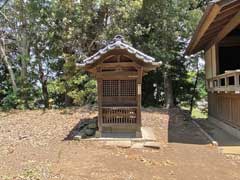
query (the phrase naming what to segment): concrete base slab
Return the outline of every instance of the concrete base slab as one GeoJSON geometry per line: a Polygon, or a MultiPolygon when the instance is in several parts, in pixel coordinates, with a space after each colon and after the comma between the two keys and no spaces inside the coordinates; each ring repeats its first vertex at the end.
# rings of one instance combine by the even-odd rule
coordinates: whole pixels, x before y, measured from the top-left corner
{"type": "Polygon", "coordinates": [[[142,127],[141,129],[141,133],[140,131],[136,133],[132,132],[106,132],[99,134],[101,133],[97,131],[95,137],[88,138],[84,139],[78,137],[80,136],[75,136],[74,138],[75,140],[88,141],[105,141],[105,145],[108,146],[113,146],[123,148],[131,148],[138,149],[146,147],[146,148],[150,148],[159,149],[160,147],[160,143],[156,142],[156,138],[152,128],[148,127],[142,127]],[[138,136],[141,134],[140,139],[138,136]]]}
{"type": "MultiPolygon", "coordinates": [[[[227,154],[240,155],[240,139],[237,138],[231,134],[226,131],[226,129],[221,126],[219,128],[219,123],[223,123],[216,120],[214,120],[210,118],[211,119],[210,121],[206,120],[202,120],[198,121],[198,122],[203,129],[212,137],[212,139],[218,143],[218,147],[222,153],[227,154]],[[215,121],[215,123],[212,122],[215,121]]],[[[225,125],[228,126],[230,125],[225,125]]]]}
{"type": "Polygon", "coordinates": [[[75,140],[88,141],[124,141],[141,142],[152,141],[156,141],[156,138],[152,128],[148,127],[142,127],[141,130],[141,134],[140,138],[136,137],[136,133],[130,132],[105,132],[101,134],[101,137],[92,137],[84,139],[78,139],[78,137],[74,137],[75,140]]]}
{"type": "Polygon", "coordinates": [[[145,142],[144,144],[144,148],[145,147],[156,149],[160,149],[160,143],[156,142],[145,142]]]}
{"type": "Polygon", "coordinates": [[[153,129],[149,127],[143,127],[141,128],[142,134],[142,138],[146,140],[152,141],[156,141],[156,139],[153,129]]]}
{"type": "Polygon", "coordinates": [[[200,121],[199,122],[200,126],[212,137],[212,139],[218,143],[218,146],[239,146],[240,148],[240,139],[237,138],[230,134],[226,131],[210,121],[206,120],[202,120],[200,121]]]}
{"type": "MultiPolygon", "coordinates": [[[[201,127],[198,123],[199,122],[197,122],[193,120],[192,122],[203,134],[203,136],[204,134],[206,138],[210,141],[212,145],[217,146],[218,146],[218,142],[215,140],[213,138],[210,134],[208,130],[208,132],[201,127]]],[[[210,125],[209,122],[208,125],[210,125]]]]}
{"type": "Polygon", "coordinates": [[[139,142],[135,143],[130,141],[108,141],[104,144],[107,146],[111,146],[123,148],[127,148],[140,149],[145,148],[143,147],[155,149],[160,149],[160,143],[156,142],[139,142]]]}
{"type": "Polygon", "coordinates": [[[228,133],[237,138],[240,139],[240,130],[229,125],[223,122],[222,122],[219,120],[213,117],[209,116],[208,119],[208,120],[220,128],[224,130],[228,133]]]}
{"type": "Polygon", "coordinates": [[[130,148],[132,144],[131,141],[107,141],[105,145],[110,146],[114,146],[124,148],[130,148]]]}
{"type": "Polygon", "coordinates": [[[226,154],[239,155],[240,155],[240,146],[226,146],[218,148],[220,149],[222,153],[226,154]]]}
{"type": "Polygon", "coordinates": [[[96,131],[95,136],[96,138],[100,138],[101,136],[101,132],[100,131],[96,131]]]}
{"type": "Polygon", "coordinates": [[[135,149],[139,149],[144,148],[144,143],[135,143],[133,144],[132,144],[131,148],[135,149]]]}
{"type": "Polygon", "coordinates": [[[104,132],[101,134],[101,138],[136,138],[136,133],[132,132],[104,132]]]}

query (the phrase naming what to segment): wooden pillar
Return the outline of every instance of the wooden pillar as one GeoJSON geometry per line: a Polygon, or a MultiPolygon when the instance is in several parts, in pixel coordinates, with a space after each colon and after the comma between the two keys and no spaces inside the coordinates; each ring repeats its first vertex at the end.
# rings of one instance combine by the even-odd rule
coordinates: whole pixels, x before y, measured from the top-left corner
{"type": "Polygon", "coordinates": [[[238,91],[239,87],[239,84],[240,86],[239,81],[239,73],[235,73],[234,78],[234,86],[235,86],[234,90],[236,94],[239,94],[239,89],[238,91]]]}
{"type": "Polygon", "coordinates": [[[139,129],[137,130],[140,130],[142,124],[141,123],[141,104],[142,88],[142,83],[143,69],[144,68],[140,67],[138,69],[138,74],[136,86],[137,92],[136,98],[137,102],[137,125],[139,129]]]}
{"type": "Polygon", "coordinates": [[[234,82],[235,86],[239,86],[239,73],[235,73],[234,80],[236,81],[234,82]]]}
{"type": "Polygon", "coordinates": [[[224,78],[225,84],[225,93],[227,93],[227,89],[229,84],[228,79],[227,77],[224,78]]]}
{"type": "Polygon", "coordinates": [[[97,81],[98,97],[98,123],[99,131],[102,132],[102,98],[103,94],[102,91],[103,87],[102,89],[103,84],[102,83],[102,79],[100,78],[98,78],[97,81]]]}

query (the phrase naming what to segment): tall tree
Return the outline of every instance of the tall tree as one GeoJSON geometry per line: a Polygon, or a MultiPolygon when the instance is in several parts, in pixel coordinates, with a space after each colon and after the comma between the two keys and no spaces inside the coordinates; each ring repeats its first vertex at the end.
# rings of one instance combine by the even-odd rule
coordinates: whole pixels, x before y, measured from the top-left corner
{"type": "Polygon", "coordinates": [[[195,26],[201,14],[201,10],[200,6],[205,5],[205,1],[199,0],[163,0],[159,1],[151,0],[86,0],[82,1],[68,0],[17,0],[15,1],[9,1],[0,9],[1,39],[0,45],[1,57],[1,72],[7,72],[7,75],[0,78],[7,87],[11,84],[12,92],[4,91],[1,96],[4,102],[14,102],[13,107],[22,108],[49,107],[49,102],[53,102],[57,106],[63,106],[80,105],[86,103],[94,103],[96,100],[96,82],[84,72],[76,69],[75,62],[80,61],[96,52],[117,34],[121,34],[137,48],[155,57],[157,61],[163,61],[163,65],[156,72],[152,72],[144,78],[143,95],[143,101],[144,105],[165,105],[169,107],[173,106],[177,102],[186,100],[190,95],[189,87],[195,84],[188,81],[188,70],[186,64],[192,64],[190,60],[184,58],[183,53],[184,49],[195,26]],[[16,97],[11,95],[16,93],[16,97]]]}
{"type": "MultiPolygon", "coordinates": [[[[193,21],[197,19],[201,13],[198,9],[191,12],[189,10],[194,0],[190,1],[182,0],[184,1],[170,0],[155,1],[153,0],[143,0],[143,4],[135,23],[133,29],[132,36],[132,40],[135,45],[136,46],[155,57],[158,61],[162,61],[163,64],[157,73],[159,78],[162,78],[163,83],[156,86],[156,88],[164,85],[164,95],[159,91],[165,98],[159,98],[159,96],[156,96],[156,103],[164,104],[168,108],[174,106],[177,100],[178,93],[186,93],[186,88],[179,91],[180,87],[177,87],[179,78],[186,78],[187,72],[186,67],[184,64],[187,60],[183,58],[183,53],[190,35],[191,28],[195,26],[196,22],[193,21]],[[161,99],[165,99],[164,103],[158,102],[162,100],[161,99]]],[[[154,97],[154,92],[150,92],[146,94],[152,94],[154,97]]],[[[152,82],[153,84],[158,83],[155,78],[155,82],[152,82]]]]}
{"type": "Polygon", "coordinates": [[[2,37],[0,43],[0,52],[1,58],[3,62],[7,68],[10,75],[10,77],[12,85],[13,92],[16,94],[17,93],[17,89],[16,80],[14,72],[12,68],[12,65],[9,60],[7,55],[6,50],[5,38],[3,34],[2,33],[2,37]]]}

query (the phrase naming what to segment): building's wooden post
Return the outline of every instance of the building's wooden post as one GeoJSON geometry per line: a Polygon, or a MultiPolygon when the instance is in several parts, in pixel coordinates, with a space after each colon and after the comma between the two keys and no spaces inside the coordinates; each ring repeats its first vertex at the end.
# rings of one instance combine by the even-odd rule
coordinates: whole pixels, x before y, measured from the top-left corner
{"type": "Polygon", "coordinates": [[[239,86],[239,73],[235,73],[235,83],[234,81],[235,86],[239,86]]]}
{"type": "Polygon", "coordinates": [[[141,67],[139,68],[138,69],[138,74],[136,86],[137,92],[136,98],[137,104],[137,127],[138,129],[136,130],[140,132],[142,130],[140,129],[142,124],[141,123],[141,104],[142,88],[142,84],[143,68],[141,67]]]}
{"type": "Polygon", "coordinates": [[[231,122],[233,120],[232,107],[233,109],[232,104],[232,98],[230,96],[229,101],[229,108],[228,106],[229,110],[229,114],[228,115],[231,122]]]}
{"type": "Polygon", "coordinates": [[[100,78],[98,78],[97,81],[98,97],[98,113],[99,111],[98,118],[98,125],[100,133],[102,133],[102,94],[103,96],[102,89],[102,79],[100,78]]]}
{"type": "Polygon", "coordinates": [[[225,85],[225,93],[227,93],[228,83],[229,85],[228,78],[226,77],[224,77],[225,85]]]}
{"type": "Polygon", "coordinates": [[[235,88],[234,89],[236,94],[239,94],[239,89],[238,91],[239,87],[239,73],[235,73],[234,78],[234,82],[235,88]]]}

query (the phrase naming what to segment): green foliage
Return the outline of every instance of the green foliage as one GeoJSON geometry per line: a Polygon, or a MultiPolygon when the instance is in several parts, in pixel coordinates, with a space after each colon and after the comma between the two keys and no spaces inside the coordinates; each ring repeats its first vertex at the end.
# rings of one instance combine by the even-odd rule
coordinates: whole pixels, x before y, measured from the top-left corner
{"type": "Polygon", "coordinates": [[[17,108],[17,106],[21,103],[17,96],[15,94],[11,93],[7,95],[1,100],[1,106],[3,110],[8,110],[12,108],[17,108]]]}
{"type": "Polygon", "coordinates": [[[86,83],[82,85],[85,86],[80,90],[75,89],[69,92],[68,93],[69,96],[74,99],[74,104],[78,105],[91,104],[95,104],[96,102],[97,91],[96,90],[96,81],[94,80],[88,80],[90,81],[86,81],[86,83]]]}
{"type": "MultiPolygon", "coordinates": [[[[59,107],[66,106],[90,104],[96,103],[96,81],[85,72],[76,69],[75,62],[80,61],[98,51],[104,44],[106,40],[110,40],[117,34],[124,35],[127,40],[136,48],[156,58],[156,61],[162,61],[163,65],[156,72],[152,72],[145,76],[143,82],[143,96],[142,98],[144,106],[164,106],[164,93],[163,72],[167,72],[173,81],[174,99],[178,104],[181,101],[188,102],[193,92],[191,90],[194,84],[193,80],[196,73],[194,70],[196,58],[185,59],[183,53],[192,32],[195,28],[202,13],[202,6],[206,4],[206,0],[163,0],[159,1],[151,0],[89,0],[79,1],[57,0],[48,1],[40,0],[25,0],[27,1],[16,0],[6,4],[2,10],[0,22],[6,41],[12,42],[6,45],[6,54],[12,67],[18,89],[16,94],[12,93],[11,81],[10,76],[5,64],[0,60],[0,107],[5,109],[18,108],[39,108],[51,106],[59,107]]],[[[201,76],[198,87],[198,92],[196,99],[204,98],[206,94],[204,87],[203,74],[201,71],[201,76]]]]}
{"type": "Polygon", "coordinates": [[[197,108],[193,108],[192,114],[192,118],[197,119],[206,119],[208,115],[207,114],[207,113],[197,108]]]}
{"type": "Polygon", "coordinates": [[[96,94],[97,96],[96,87],[96,81],[91,79],[88,75],[79,73],[78,73],[72,77],[66,82],[58,79],[53,81],[49,82],[48,87],[49,92],[51,97],[54,99],[54,103],[60,106],[63,106],[64,99],[64,95],[66,92],[68,96],[72,98],[74,106],[75,105],[93,104],[96,103],[96,94]]]}
{"type": "MultiPolygon", "coordinates": [[[[199,80],[197,88],[198,93],[196,98],[199,99],[204,99],[207,95],[207,93],[205,89],[205,73],[202,69],[199,74],[199,80]]],[[[196,78],[196,72],[194,71],[189,71],[188,74],[188,78],[186,80],[189,84],[193,84],[196,78]]]]}
{"type": "Polygon", "coordinates": [[[131,33],[131,40],[135,47],[155,57],[157,61],[162,61],[163,64],[156,73],[152,73],[145,77],[143,87],[143,103],[145,106],[152,105],[164,105],[164,98],[166,95],[164,91],[163,74],[165,71],[172,80],[173,88],[173,93],[175,104],[177,104],[183,101],[190,101],[193,92],[191,90],[194,85],[194,81],[187,81],[188,77],[188,69],[194,67],[197,61],[195,57],[192,59],[186,59],[183,54],[187,45],[189,38],[199,19],[202,14],[201,10],[197,9],[190,10],[193,5],[197,3],[197,1],[191,0],[184,0],[180,1],[170,0],[157,1],[151,0],[143,0],[143,5],[132,26],[131,33]]]}

